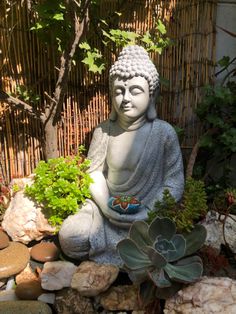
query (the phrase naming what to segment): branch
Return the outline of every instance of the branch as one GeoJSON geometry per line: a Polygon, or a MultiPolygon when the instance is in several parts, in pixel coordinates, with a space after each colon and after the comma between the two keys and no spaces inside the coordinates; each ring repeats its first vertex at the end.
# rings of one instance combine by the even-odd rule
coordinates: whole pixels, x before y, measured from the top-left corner
{"type": "Polygon", "coordinates": [[[42,121],[40,122],[44,122],[45,118],[45,115],[42,113],[35,111],[32,106],[29,105],[23,101],[19,99],[9,95],[5,92],[4,91],[0,91],[0,102],[4,102],[13,107],[21,110],[26,111],[33,117],[38,119],[42,121]]]}
{"type": "Polygon", "coordinates": [[[66,92],[67,84],[69,73],[71,69],[71,63],[77,47],[80,41],[86,27],[89,21],[88,12],[88,8],[92,0],[86,0],[84,6],[82,10],[83,16],[81,20],[74,14],[74,21],[75,25],[74,29],[75,35],[72,40],[71,45],[69,49],[64,51],[61,57],[61,61],[59,73],[58,78],[56,85],[53,99],[56,100],[51,102],[49,112],[46,113],[47,119],[46,124],[49,119],[53,119],[53,124],[55,125],[59,118],[61,113],[65,94],[66,92]]]}

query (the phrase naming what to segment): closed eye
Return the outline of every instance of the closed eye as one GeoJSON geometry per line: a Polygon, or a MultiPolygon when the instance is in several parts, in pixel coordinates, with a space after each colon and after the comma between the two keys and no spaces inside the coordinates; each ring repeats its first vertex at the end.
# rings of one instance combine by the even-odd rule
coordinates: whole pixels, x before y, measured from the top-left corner
{"type": "Polygon", "coordinates": [[[120,88],[116,88],[114,91],[115,96],[116,95],[119,95],[123,93],[123,90],[120,88]]]}
{"type": "Polygon", "coordinates": [[[133,87],[130,91],[133,96],[138,95],[144,92],[142,88],[138,87],[133,87]]]}

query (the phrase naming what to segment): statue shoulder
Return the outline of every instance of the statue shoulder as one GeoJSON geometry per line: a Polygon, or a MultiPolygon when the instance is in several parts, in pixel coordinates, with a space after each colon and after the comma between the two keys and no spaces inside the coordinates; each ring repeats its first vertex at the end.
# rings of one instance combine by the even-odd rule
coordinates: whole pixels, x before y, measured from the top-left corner
{"type": "Polygon", "coordinates": [[[94,130],[94,133],[99,134],[100,134],[104,133],[109,134],[110,125],[110,121],[108,120],[106,120],[102,122],[97,125],[94,130]]]}
{"type": "Polygon", "coordinates": [[[176,132],[173,126],[167,122],[163,120],[159,119],[156,119],[152,122],[154,123],[154,127],[158,132],[162,132],[163,134],[164,136],[164,134],[168,136],[175,136],[173,137],[177,136],[176,132]]]}

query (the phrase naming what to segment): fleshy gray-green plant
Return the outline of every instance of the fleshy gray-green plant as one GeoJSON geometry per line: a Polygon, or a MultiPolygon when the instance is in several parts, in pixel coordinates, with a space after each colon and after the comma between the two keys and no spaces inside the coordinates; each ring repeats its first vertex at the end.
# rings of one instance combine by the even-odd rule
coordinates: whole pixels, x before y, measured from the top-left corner
{"type": "Polygon", "coordinates": [[[181,288],[183,283],[187,284],[197,281],[202,275],[203,270],[202,261],[198,255],[192,256],[205,242],[206,234],[206,229],[201,225],[196,225],[191,232],[184,234],[176,234],[176,227],[174,222],[170,219],[166,217],[163,218],[157,217],[149,226],[145,221],[135,221],[131,226],[129,231],[128,238],[121,240],[117,245],[117,249],[131,280],[136,283],[140,283],[140,292],[142,298],[151,298],[151,294],[156,297],[165,299],[171,296],[181,288]]]}

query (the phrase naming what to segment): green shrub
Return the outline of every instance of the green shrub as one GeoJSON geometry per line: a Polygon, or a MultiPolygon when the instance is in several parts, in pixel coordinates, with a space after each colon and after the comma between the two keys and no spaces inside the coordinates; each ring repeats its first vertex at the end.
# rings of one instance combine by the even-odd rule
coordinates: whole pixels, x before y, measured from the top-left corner
{"type": "Polygon", "coordinates": [[[84,147],[80,147],[78,155],[71,157],[61,157],[53,159],[49,159],[48,162],[40,161],[34,172],[35,173],[34,182],[31,186],[27,186],[25,190],[26,195],[30,197],[42,207],[49,222],[54,226],[60,226],[63,221],[67,216],[76,212],[79,204],[84,202],[86,198],[90,198],[89,186],[92,181],[87,171],[90,161],[83,158],[81,153],[84,147]]]}
{"type": "Polygon", "coordinates": [[[156,216],[163,217],[167,217],[174,221],[176,225],[179,232],[190,231],[193,227],[194,223],[201,217],[207,213],[207,196],[204,187],[204,183],[199,180],[195,180],[190,177],[186,179],[185,188],[183,195],[182,201],[179,203],[176,202],[174,198],[166,188],[163,194],[163,200],[156,202],[154,210],[150,211],[148,221],[149,223],[154,220],[156,216]]]}

